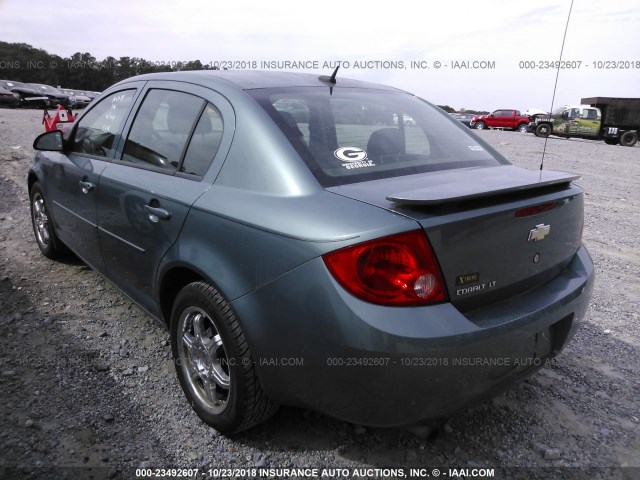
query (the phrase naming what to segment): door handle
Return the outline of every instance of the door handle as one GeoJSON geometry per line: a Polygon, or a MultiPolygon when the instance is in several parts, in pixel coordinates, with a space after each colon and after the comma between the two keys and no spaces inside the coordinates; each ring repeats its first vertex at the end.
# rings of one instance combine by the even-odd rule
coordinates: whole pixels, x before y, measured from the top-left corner
{"type": "Polygon", "coordinates": [[[148,205],[143,206],[145,210],[149,215],[149,220],[153,222],[153,223],[157,223],[160,219],[167,220],[171,218],[171,213],[167,210],[163,208],[155,207],[148,205]]]}
{"type": "Polygon", "coordinates": [[[86,194],[93,190],[95,188],[95,184],[90,182],[84,181],[79,181],[79,184],[81,188],[83,193],[86,194]]]}

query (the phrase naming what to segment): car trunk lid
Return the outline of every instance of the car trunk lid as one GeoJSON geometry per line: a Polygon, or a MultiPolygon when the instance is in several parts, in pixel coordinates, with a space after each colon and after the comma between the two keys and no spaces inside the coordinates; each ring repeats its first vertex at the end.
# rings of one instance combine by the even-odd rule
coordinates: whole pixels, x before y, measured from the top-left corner
{"type": "Polygon", "coordinates": [[[562,172],[547,171],[537,172],[509,165],[505,166],[459,169],[374,181],[329,188],[332,192],[375,205],[416,220],[426,232],[441,267],[451,302],[463,311],[479,307],[536,287],[552,278],[567,266],[579,247],[581,241],[583,212],[582,190],[571,182],[580,177],[562,172]]]}

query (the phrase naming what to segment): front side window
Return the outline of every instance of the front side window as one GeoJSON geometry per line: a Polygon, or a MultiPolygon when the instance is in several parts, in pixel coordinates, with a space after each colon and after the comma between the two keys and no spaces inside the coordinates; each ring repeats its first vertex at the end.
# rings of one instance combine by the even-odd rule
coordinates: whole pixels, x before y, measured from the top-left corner
{"type": "Polygon", "coordinates": [[[143,101],[135,117],[123,150],[122,160],[171,172],[177,171],[188,141],[192,132],[201,113],[205,102],[201,98],[181,92],[167,90],[155,89],[149,91],[143,101]]]}
{"type": "Polygon", "coordinates": [[[593,109],[584,109],[583,114],[583,118],[592,120],[596,120],[598,119],[597,110],[593,109]]]}
{"type": "Polygon", "coordinates": [[[71,143],[71,152],[106,157],[112,157],[117,144],[117,140],[130,109],[135,90],[129,89],[114,93],[103,99],[80,119],[71,143]]]}
{"type": "Polygon", "coordinates": [[[293,145],[323,186],[329,186],[431,171],[472,166],[496,165],[507,162],[495,152],[459,127],[459,123],[448,118],[437,109],[417,97],[406,93],[367,89],[310,87],[291,89],[257,89],[248,92],[268,113],[293,145]]]}

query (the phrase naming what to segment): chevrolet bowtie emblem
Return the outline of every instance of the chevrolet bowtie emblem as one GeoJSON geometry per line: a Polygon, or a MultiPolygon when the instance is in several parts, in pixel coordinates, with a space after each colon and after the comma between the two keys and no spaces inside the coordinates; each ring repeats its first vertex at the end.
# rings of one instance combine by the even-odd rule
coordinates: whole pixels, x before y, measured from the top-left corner
{"type": "Polygon", "coordinates": [[[550,232],[550,225],[539,224],[529,232],[528,241],[534,241],[536,242],[544,239],[550,232]]]}

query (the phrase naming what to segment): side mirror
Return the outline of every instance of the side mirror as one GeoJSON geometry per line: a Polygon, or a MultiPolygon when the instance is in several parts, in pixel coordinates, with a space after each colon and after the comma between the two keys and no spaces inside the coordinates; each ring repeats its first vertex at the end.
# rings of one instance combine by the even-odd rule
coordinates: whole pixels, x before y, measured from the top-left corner
{"type": "Polygon", "coordinates": [[[63,151],[64,145],[63,135],[61,131],[56,130],[41,134],[34,140],[33,147],[35,150],[46,151],[63,151]]]}

